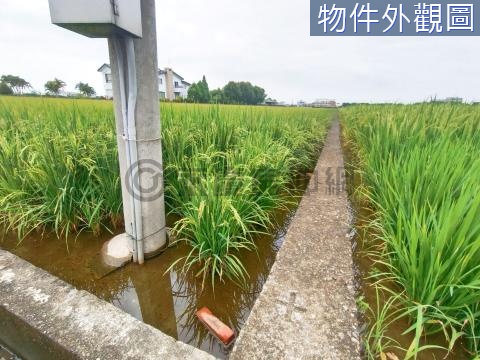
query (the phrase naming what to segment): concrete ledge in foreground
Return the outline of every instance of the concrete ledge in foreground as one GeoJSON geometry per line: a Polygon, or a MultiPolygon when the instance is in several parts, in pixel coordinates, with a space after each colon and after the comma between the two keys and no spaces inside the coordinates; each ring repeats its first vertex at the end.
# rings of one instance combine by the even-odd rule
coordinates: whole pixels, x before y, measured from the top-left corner
{"type": "Polygon", "coordinates": [[[328,181],[338,181],[337,173],[342,174],[344,164],[339,135],[339,125],[336,121],[330,130],[316,169],[318,176],[311,179],[309,189],[317,189],[304,196],[288,231],[284,242],[261,293],[248,319],[237,340],[230,359],[237,360],[250,359],[340,359],[345,360],[360,359],[360,350],[354,284],[352,246],[348,234],[350,230],[347,197],[345,191],[337,191],[328,181]]]}
{"type": "Polygon", "coordinates": [[[189,345],[179,342],[156,329],[137,320],[123,311],[85,291],[80,291],[59,279],[8,252],[0,250],[0,339],[20,356],[38,359],[100,359],[104,360],[133,359],[191,359],[206,360],[214,357],[189,345]]]}

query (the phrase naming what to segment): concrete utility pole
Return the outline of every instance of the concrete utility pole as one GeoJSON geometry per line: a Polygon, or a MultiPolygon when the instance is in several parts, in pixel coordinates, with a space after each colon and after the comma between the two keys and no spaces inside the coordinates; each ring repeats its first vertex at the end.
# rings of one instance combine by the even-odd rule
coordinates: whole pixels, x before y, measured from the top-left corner
{"type": "Polygon", "coordinates": [[[151,257],[166,246],[165,212],[164,205],[161,134],[158,85],[157,39],[156,34],[155,0],[141,0],[142,20],[142,38],[138,39],[115,37],[108,39],[112,73],[118,148],[119,153],[123,206],[126,233],[114,238],[104,248],[104,259],[113,266],[129,257],[123,248],[127,243],[129,252],[133,255],[133,260],[143,264],[144,256],[151,257]],[[132,76],[136,77],[137,88],[136,101],[132,96],[132,76]],[[135,124],[128,124],[125,120],[125,115],[131,123],[131,113],[135,124]],[[129,58],[129,53],[134,52],[134,59],[129,58]],[[122,85],[127,91],[123,94],[122,85]],[[127,102],[126,110],[123,101],[127,102]]]}
{"type": "Polygon", "coordinates": [[[112,71],[115,112],[125,226],[126,233],[117,236],[105,244],[102,250],[103,259],[108,265],[120,266],[132,259],[141,264],[145,257],[154,256],[166,247],[166,237],[161,136],[158,85],[157,41],[156,36],[155,0],[49,0],[52,23],[90,37],[107,37],[112,71]]]}

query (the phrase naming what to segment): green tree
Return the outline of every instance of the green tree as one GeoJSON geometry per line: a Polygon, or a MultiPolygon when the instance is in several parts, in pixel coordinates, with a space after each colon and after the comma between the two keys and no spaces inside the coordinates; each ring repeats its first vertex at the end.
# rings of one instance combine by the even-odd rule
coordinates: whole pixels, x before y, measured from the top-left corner
{"type": "Polygon", "coordinates": [[[208,83],[207,83],[205,75],[204,75],[201,82],[201,86],[202,98],[203,102],[208,103],[210,102],[210,93],[208,83]]]}
{"type": "Polygon", "coordinates": [[[199,100],[201,97],[201,93],[199,87],[197,83],[193,83],[189,88],[188,90],[187,101],[192,102],[200,102],[199,100]]]}
{"type": "Polygon", "coordinates": [[[85,96],[90,97],[94,96],[96,93],[93,87],[92,87],[87,83],[85,83],[79,82],[75,87],[81,94],[85,96]]]}
{"type": "Polygon", "coordinates": [[[250,82],[236,82],[230,81],[223,89],[223,94],[225,103],[241,104],[254,105],[258,104],[263,103],[266,97],[265,89],[257,86],[253,86],[250,82]]]}
{"type": "Polygon", "coordinates": [[[255,94],[254,98],[255,104],[260,104],[264,102],[267,96],[265,90],[262,88],[258,86],[254,86],[254,94],[255,94]]]}
{"type": "Polygon", "coordinates": [[[62,89],[66,86],[66,83],[63,81],[57,78],[54,79],[45,83],[45,89],[49,94],[58,95],[62,89]]]}
{"type": "Polygon", "coordinates": [[[188,91],[188,95],[187,100],[192,102],[201,103],[209,103],[210,101],[210,93],[207,81],[206,80],[205,76],[203,76],[202,80],[197,83],[193,83],[190,87],[188,91]]]}
{"type": "Polygon", "coordinates": [[[225,85],[223,89],[224,101],[227,103],[240,103],[239,100],[241,97],[239,88],[236,82],[231,81],[225,85]]]}
{"type": "Polygon", "coordinates": [[[8,84],[2,81],[0,81],[0,95],[12,95],[13,93],[13,91],[8,84]]]}
{"type": "Polygon", "coordinates": [[[215,89],[210,92],[210,98],[212,103],[220,103],[220,104],[225,102],[224,99],[223,89],[215,89]]]}
{"type": "Polygon", "coordinates": [[[25,89],[31,88],[31,84],[24,79],[20,77],[12,75],[2,75],[1,79],[0,77],[0,82],[7,84],[10,89],[15,93],[18,94],[22,94],[25,89]]]}

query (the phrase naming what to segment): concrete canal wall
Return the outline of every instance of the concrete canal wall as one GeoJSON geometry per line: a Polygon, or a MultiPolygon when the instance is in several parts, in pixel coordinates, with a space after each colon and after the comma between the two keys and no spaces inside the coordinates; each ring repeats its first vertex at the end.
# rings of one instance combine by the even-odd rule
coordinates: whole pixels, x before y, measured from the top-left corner
{"type": "Polygon", "coordinates": [[[206,360],[215,358],[210,355],[189,345],[179,342],[156,329],[139,321],[123,311],[87,292],[78,290],[59,279],[8,252],[0,250],[0,339],[9,347],[15,350],[19,355],[29,359],[90,359],[94,360],[143,359],[191,359],[206,360]]]}

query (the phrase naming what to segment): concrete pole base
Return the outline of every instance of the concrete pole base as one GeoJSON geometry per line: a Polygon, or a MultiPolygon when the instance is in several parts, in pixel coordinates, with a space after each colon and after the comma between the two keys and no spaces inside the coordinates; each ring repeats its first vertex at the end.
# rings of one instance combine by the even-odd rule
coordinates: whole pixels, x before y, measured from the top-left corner
{"type": "Polygon", "coordinates": [[[104,243],[101,251],[102,259],[105,264],[109,266],[116,267],[120,267],[126,264],[132,260],[132,253],[130,249],[130,244],[131,242],[129,234],[124,233],[119,235],[104,243]]]}
{"type": "Polygon", "coordinates": [[[143,243],[145,260],[157,255],[165,250],[168,245],[167,236],[167,231],[165,227],[164,229],[153,235],[152,235],[145,239],[143,243]]]}
{"type": "MultiPolygon", "coordinates": [[[[104,243],[101,252],[102,259],[105,265],[113,267],[121,267],[123,266],[132,260],[132,243],[130,235],[123,233],[116,236],[110,240],[104,243]]],[[[168,246],[170,241],[172,240],[171,235],[171,228],[167,228],[150,238],[144,244],[145,259],[150,259],[162,253],[168,246]]]]}

